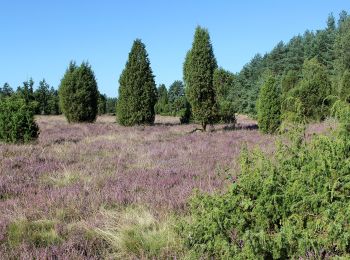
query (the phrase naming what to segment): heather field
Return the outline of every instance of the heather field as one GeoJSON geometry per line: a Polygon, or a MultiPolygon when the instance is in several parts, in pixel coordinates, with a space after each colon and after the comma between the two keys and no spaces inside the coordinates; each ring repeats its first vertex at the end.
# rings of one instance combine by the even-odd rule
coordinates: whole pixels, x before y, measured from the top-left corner
{"type": "MultiPolygon", "coordinates": [[[[6,258],[37,259],[56,257],[69,259],[74,258],[99,258],[110,257],[115,258],[134,257],[143,258],[143,250],[150,251],[146,257],[152,254],[152,244],[148,250],[147,245],[137,246],[137,241],[132,243],[132,247],[119,248],[122,243],[119,236],[138,225],[152,231],[155,225],[155,239],[163,234],[157,234],[163,229],[167,238],[172,230],[166,223],[171,222],[186,212],[186,204],[195,188],[210,193],[223,191],[239,171],[237,160],[243,145],[249,148],[260,147],[268,153],[273,152],[276,137],[258,133],[255,121],[239,115],[236,129],[232,130],[219,125],[211,132],[191,132],[197,125],[180,125],[177,118],[157,116],[155,126],[122,127],[115,123],[115,118],[111,116],[102,116],[93,124],[68,124],[63,116],[40,116],[36,118],[41,132],[37,142],[29,145],[0,144],[0,238],[1,243],[0,254],[6,258]]],[[[153,254],[158,257],[181,257],[182,252],[181,241],[166,241],[166,245],[158,245],[153,254]]],[[[310,126],[310,132],[319,132],[324,128],[323,123],[310,126]]]]}
{"type": "Polygon", "coordinates": [[[105,239],[92,235],[95,230],[102,229],[110,219],[105,213],[113,211],[118,212],[130,206],[142,206],[156,221],[173,216],[180,216],[186,209],[186,203],[194,189],[210,192],[219,191],[225,187],[235,175],[236,160],[243,145],[250,147],[260,146],[267,150],[273,149],[274,137],[260,134],[256,128],[255,122],[243,116],[239,117],[237,130],[226,129],[222,126],[216,126],[215,131],[205,133],[201,132],[189,133],[197,127],[193,125],[180,125],[177,118],[167,117],[158,117],[154,126],[126,128],[114,123],[115,118],[110,116],[99,117],[95,124],[68,124],[62,116],[40,116],[35,119],[39,125],[41,133],[37,143],[26,145],[0,145],[0,236],[1,243],[0,254],[7,258],[20,256],[20,258],[41,258],[57,256],[70,258],[75,257],[101,257],[105,239]]]}

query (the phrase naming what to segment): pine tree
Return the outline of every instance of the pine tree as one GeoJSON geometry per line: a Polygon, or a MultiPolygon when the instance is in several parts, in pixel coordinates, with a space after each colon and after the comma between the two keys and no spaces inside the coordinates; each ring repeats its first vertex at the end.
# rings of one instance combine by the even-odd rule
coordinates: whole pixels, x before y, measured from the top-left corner
{"type": "Polygon", "coordinates": [[[281,123],[281,109],[280,92],[277,86],[276,81],[274,77],[270,75],[265,81],[260,90],[259,98],[257,102],[258,120],[259,129],[264,133],[268,133],[271,134],[275,133],[278,129],[281,123]]]}
{"type": "Polygon", "coordinates": [[[8,83],[4,83],[3,87],[1,88],[0,89],[0,98],[5,97],[9,97],[14,94],[14,92],[10,85],[8,83]]]}
{"type": "Polygon", "coordinates": [[[39,86],[35,93],[34,92],[35,99],[38,103],[38,114],[43,114],[47,115],[50,114],[49,102],[50,96],[49,87],[50,87],[46,82],[44,78],[43,80],[39,82],[39,86]]]}
{"type": "Polygon", "coordinates": [[[71,62],[63,78],[62,78],[59,90],[60,103],[62,111],[66,117],[69,122],[94,122],[96,118],[98,110],[97,104],[98,100],[98,91],[97,84],[94,73],[91,68],[91,67],[87,62],[83,62],[80,66],[76,66],[75,62],[71,62]]]}
{"type": "Polygon", "coordinates": [[[285,71],[289,71],[291,70],[302,73],[301,72],[304,60],[304,50],[303,37],[299,35],[294,37],[293,37],[286,46],[287,50],[286,57],[286,66],[285,71]]]}
{"type": "Polygon", "coordinates": [[[33,86],[34,88],[34,82],[32,78],[31,78],[27,81],[23,82],[23,87],[21,93],[22,98],[24,99],[26,104],[28,105],[35,100],[34,95],[33,86]]]}
{"type": "Polygon", "coordinates": [[[350,70],[350,18],[347,18],[341,22],[340,28],[335,41],[335,53],[336,59],[335,63],[338,79],[339,81],[345,70],[350,70]]]}
{"type": "Polygon", "coordinates": [[[191,106],[194,118],[201,123],[203,130],[205,131],[208,124],[214,123],[217,117],[217,107],[215,95],[215,89],[213,85],[213,76],[214,72],[217,67],[217,63],[213,51],[208,30],[198,27],[197,27],[195,32],[194,39],[191,50],[187,53],[184,65],[184,78],[186,89],[186,95],[191,106]]]}
{"type": "Polygon", "coordinates": [[[287,66],[287,49],[283,41],[280,41],[268,55],[267,60],[267,66],[271,71],[277,75],[281,75],[284,71],[286,66],[287,66]]]}
{"type": "Polygon", "coordinates": [[[53,115],[57,115],[61,113],[60,111],[59,104],[59,100],[58,91],[51,87],[49,92],[49,96],[48,105],[49,114],[53,115]]]}
{"type": "Polygon", "coordinates": [[[144,124],[153,124],[155,119],[155,111],[154,107],[157,101],[157,91],[147,52],[145,46],[140,39],[136,39],[134,42],[125,67],[119,79],[119,96],[117,106],[117,120],[122,125],[128,126],[144,124]]]}

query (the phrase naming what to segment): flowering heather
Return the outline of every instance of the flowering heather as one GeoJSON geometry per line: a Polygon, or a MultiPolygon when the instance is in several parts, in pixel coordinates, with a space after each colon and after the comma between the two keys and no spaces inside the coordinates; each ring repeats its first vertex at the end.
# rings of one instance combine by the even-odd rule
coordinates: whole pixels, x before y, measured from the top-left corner
{"type": "MultiPolygon", "coordinates": [[[[62,116],[40,116],[36,118],[41,133],[37,142],[23,145],[0,144],[0,252],[2,258],[41,259],[49,258],[70,259],[100,258],[107,244],[91,231],[104,225],[101,215],[101,209],[118,209],[133,205],[141,205],[148,208],[158,219],[170,214],[182,214],[186,209],[186,204],[194,189],[199,189],[207,192],[222,191],[230,181],[229,176],[234,176],[237,169],[236,162],[241,150],[244,145],[251,147],[259,146],[268,152],[273,152],[275,136],[259,134],[254,121],[242,116],[238,117],[238,125],[236,130],[229,130],[222,126],[215,126],[215,131],[190,133],[196,125],[178,125],[178,119],[170,117],[157,117],[154,126],[121,127],[114,122],[114,117],[105,116],[99,117],[96,123],[68,124],[62,116]],[[22,232],[30,234],[35,233],[36,240],[30,240],[24,236],[22,232]],[[48,234],[53,237],[50,243],[43,243],[43,237],[47,238],[48,234]],[[40,223],[48,223],[48,228],[44,225],[40,223]]],[[[323,126],[317,125],[317,132],[323,126]]]]}

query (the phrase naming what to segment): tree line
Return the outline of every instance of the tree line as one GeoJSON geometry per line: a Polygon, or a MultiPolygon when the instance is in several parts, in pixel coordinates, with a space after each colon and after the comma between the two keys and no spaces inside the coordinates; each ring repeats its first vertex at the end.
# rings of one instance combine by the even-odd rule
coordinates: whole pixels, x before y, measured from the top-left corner
{"type": "Polygon", "coordinates": [[[315,32],[307,31],[302,35],[295,36],[286,44],[281,42],[270,52],[262,56],[258,54],[238,73],[234,74],[218,66],[208,30],[199,26],[195,30],[192,46],[185,56],[183,67],[183,82],[175,81],[168,90],[162,83],[157,89],[145,45],[140,39],[136,39],[133,44],[123,71],[119,79],[119,92],[118,99],[110,99],[99,93],[95,76],[90,64],[84,62],[79,66],[74,62],[70,63],[61,81],[58,91],[49,86],[45,80],[40,81],[38,89],[33,90],[34,83],[32,79],[26,82],[14,92],[7,83],[0,90],[1,100],[8,98],[20,98],[33,114],[64,114],[69,122],[94,122],[97,115],[115,111],[118,123],[125,126],[145,124],[154,124],[155,114],[179,116],[181,123],[195,122],[200,124],[204,131],[211,125],[221,122],[234,125],[236,113],[250,114],[258,119],[260,129],[266,133],[273,133],[279,130],[282,121],[299,121],[322,120],[328,116],[331,105],[337,97],[349,101],[350,67],[350,18],[344,10],[340,15],[337,24],[333,15],[328,16],[326,28],[315,32]]]}
{"type": "MultiPolygon", "coordinates": [[[[39,86],[34,87],[35,83],[31,77],[30,79],[24,82],[22,86],[18,86],[15,91],[7,82],[0,88],[0,100],[2,99],[11,97],[24,99],[28,103],[32,103],[34,110],[34,114],[41,115],[59,115],[63,113],[59,104],[59,97],[58,90],[48,84],[45,79],[41,80],[38,85],[39,86]]],[[[115,110],[117,98],[107,97],[107,95],[99,93],[98,100],[98,115],[109,114],[115,114],[115,110]]]]}
{"type": "MultiPolygon", "coordinates": [[[[311,74],[315,73],[318,75],[323,74],[331,94],[344,97],[349,95],[349,88],[346,84],[349,72],[350,56],[349,52],[350,40],[350,33],[349,16],[345,10],[340,13],[337,23],[332,13],[328,18],[326,28],[314,32],[307,29],[303,34],[295,35],[288,43],[280,42],[269,52],[264,55],[256,54],[251,61],[244,66],[240,72],[235,75],[235,81],[232,85],[230,91],[234,92],[238,92],[239,101],[238,112],[246,114],[257,115],[257,102],[259,95],[260,88],[265,80],[268,72],[274,76],[279,89],[284,97],[289,96],[302,96],[301,89],[305,88],[300,86],[305,85],[307,81],[316,81],[321,79],[311,78],[311,74]]],[[[319,111],[311,117],[317,118],[322,117],[319,111]]],[[[305,111],[307,116],[315,111],[305,111]]]]}

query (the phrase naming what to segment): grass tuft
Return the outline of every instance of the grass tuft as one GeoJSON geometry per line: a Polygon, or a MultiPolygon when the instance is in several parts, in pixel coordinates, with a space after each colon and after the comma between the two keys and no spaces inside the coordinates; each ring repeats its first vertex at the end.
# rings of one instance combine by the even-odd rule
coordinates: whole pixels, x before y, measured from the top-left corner
{"type": "Polygon", "coordinates": [[[60,242],[61,240],[55,229],[55,222],[50,220],[45,220],[29,221],[24,219],[20,219],[15,221],[10,224],[7,231],[8,237],[8,242],[11,247],[16,247],[23,242],[28,243],[36,247],[44,247],[56,244],[60,242]]]}
{"type": "Polygon", "coordinates": [[[69,170],[66,170],[62,173],[56,175],[58,176],[53,176],[47,175],[43,176],[42,181],[45,184],[56,187],[61,188],[61,187],[65,187],[78,182],[80,180],[80,176],[78,172],[73,171],[69,170]]]}
{"type": "Polygon", "coordinates": [[[102,214],[105,219],[105,223],[104,227],[97,229],[97,233],[110,245],[110,257],[120,258],[129,257],[152,259],[153,258],[166,258],[170,256],[178,257],[182,250],[181,246],[182,244],[173,227],[175,221],[170,218],[162,221],[157,220],[149,211],[141,207],[131,207],[121,211],[102,210],[102,214]]]}

